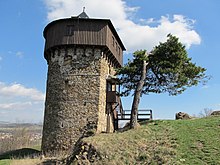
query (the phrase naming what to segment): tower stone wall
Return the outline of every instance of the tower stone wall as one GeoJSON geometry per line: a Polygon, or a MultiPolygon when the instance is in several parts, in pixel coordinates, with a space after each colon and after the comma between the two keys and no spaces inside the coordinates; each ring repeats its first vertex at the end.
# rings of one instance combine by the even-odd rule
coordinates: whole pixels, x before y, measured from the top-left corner
{"type": "Polygon", "coordinates": [[[106,87],[107,85],[106,80],[109,75],[115,75],[115,69],[109,64],[107,59],[105,58],[101,58],[100,61],[100,77],[99,100],[99,105],[98,110],[99,108],[98,115],[98,122],[97,133],[104,132],[113,132],[114,130],[112,115],[112,113],[108,113],[108,111],[111,111],[111,107],[107,107],[111,105],[106,104],[106,91],[107,91],[106,87]]]}
{"type": "MultiPolygon", "coordinates": [[[[106,79],[109,75],[113,75],[115,72],[113,67],[109,63],[101,49],[87,46],[88,47],[71,47],[57,48],[50,52],[50,57],[48,60],[48,73],[47,88],[45,110],[44,126],[43,131],[42,150],[45,152],[57,152],[65,150],[66,151],[71,150],[75,142],[82,137],[90,135],[95,133],[106,132],[107,126],[108,115],[106,112],[106,79]]],[[[113,124],[110,124],[110,132],[113,132],[113,124]]],[[[113,123],[111,118],[110,116],[111,123],[113,123]]]]}

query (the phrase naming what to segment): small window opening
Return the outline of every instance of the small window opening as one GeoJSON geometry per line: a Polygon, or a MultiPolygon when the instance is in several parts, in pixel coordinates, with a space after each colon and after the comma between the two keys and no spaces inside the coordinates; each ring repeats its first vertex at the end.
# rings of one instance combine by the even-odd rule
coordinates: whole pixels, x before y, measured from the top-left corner
{"type": "Polygon", "coordinates": [[[65,89],[67,89],[69,85],[69,81],[67,80],[65,80],[65,89]]]}
{"type": "Polygon", "coordinates": [[[118,52],[118,46],[117,42],[115,42],[116,46],[115,50],[116,48],[116,52],[118,52]]]}
{"type": "Polygon", "coordinates": [[[66,30],[66,35],[70,36],[74,34],[74,26],[72,25],[67,25],[66,30]]]}
{"type": "Polygon", "coordinates": [[[63,128],[64,128],[64,125],[62,121],[60,127],[63,128]]]}
{"type": "Polygon", "coordinates": [[[112,45],[114,48],[115,44],[115,40],[113,36],[112,37],[112,45]]]}
{"type": "Polygon", "coordinates": [[[108,82],[107,85],[107,91],[112,91],[112,84],[108,82]]]}

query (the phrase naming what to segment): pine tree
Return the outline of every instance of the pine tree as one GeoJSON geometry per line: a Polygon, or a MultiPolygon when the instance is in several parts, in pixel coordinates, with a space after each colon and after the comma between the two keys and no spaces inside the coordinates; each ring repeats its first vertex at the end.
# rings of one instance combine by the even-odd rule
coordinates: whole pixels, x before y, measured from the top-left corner
{"type": "Polygon", "coordinates": [[[196,65],[196,64],[191,62],[191,58],[189,58],[186,50],[184,45],[180,42],[178,38],[170,34],[169,33],[167,42],[161,43],[157,46],[148,54],[146,50],[140,50],[133,53],[133,60],[129,60],[127,64],[123,67],[117,70],[117,74],[123,87],[121,95],[126,96],[132,93],[133,95],[133,100],[131,112],[130,128],[135,128],[137,124],[137,117],[138,109],[140,98],[143,94],[156,93],[164,93],[168,92],[170,96],[171,95],[176,95],[180,94],[185,91],[188,87],[195,86],[201,82],[205,82],[209,78],[205,74],[206,69],[196,65]]]}

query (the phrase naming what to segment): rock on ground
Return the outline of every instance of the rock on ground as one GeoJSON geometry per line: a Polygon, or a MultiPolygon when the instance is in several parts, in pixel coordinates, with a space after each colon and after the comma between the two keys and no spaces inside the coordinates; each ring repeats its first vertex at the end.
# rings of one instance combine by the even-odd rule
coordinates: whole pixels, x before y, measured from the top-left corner
{"type": "Polygon", "coordinates": [[[176,120],[180,120],[179,119],[181,120],[186,119],[191,119],[192,117],[188,114],[184,112],[179,112],[177,113],[176,114],[176,120]]]}

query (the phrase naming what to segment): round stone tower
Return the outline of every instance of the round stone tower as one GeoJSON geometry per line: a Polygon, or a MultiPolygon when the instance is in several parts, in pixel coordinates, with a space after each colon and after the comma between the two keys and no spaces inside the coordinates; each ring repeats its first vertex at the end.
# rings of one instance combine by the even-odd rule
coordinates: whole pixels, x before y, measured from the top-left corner
{"type": "Polygon", "coordinates": [[[45,44],[44,56],[47,61],[48,65],[47,86],[45,108],[42,144],[42,151],[46,154],[60,152],[68,152],[73,148],[76,141],[83,137],[92,135],[96,133],[105,132],[112,132],[118,127],[115,125],[117,116],[115,110],[120,102],[116,94],[116,79],[114,78],[115,68],[122,67],[123,51],[125,48],[110,20],[106,19],[90,19],[84,11],[80,16],[56,20],[48,24],[45,28],[43,34],[46,41],[45,44]]]}

